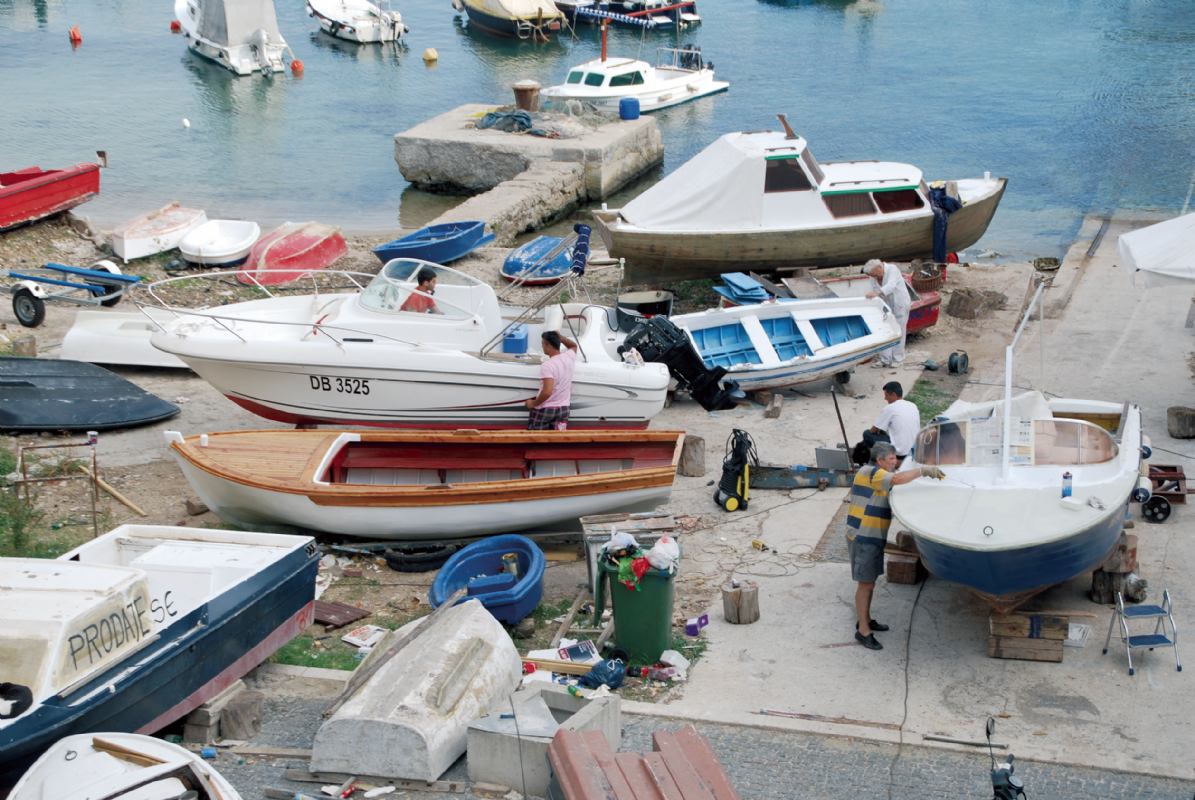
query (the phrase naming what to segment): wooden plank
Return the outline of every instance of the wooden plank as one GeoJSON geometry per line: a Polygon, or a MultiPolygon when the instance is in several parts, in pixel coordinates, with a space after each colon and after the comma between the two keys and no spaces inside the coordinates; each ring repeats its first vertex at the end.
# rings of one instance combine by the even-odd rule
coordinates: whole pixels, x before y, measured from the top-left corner
{"type": "Polygon", "coordinates": [[[583,586],[579,591],[564,619],[553,636],[551,641],[549,647],[554,649],[559,647],[560,641],[568,631],[579,609],[589,594],[589,590],[587,586],[583,586]]]}
{"type": "Polygon", "coordinates": [[[1046,662],[1061,662],[1063,658],[1063,640],[1055,639],[1035,639],[1016,637],[1006,637],[991,635],[988,640],[988,657],[1007,659],[1013,659],[1046,662]]]}
{"type": "Polygon", "coordinates": [[[161,759],[152,755],[131,749],[115,742],[93,736],[92,747],[97,751],[106,753],[115,757],[143,767],[151,767],[166,763],[161,759]]]}
{"type": "Polygon", "coordinates": [[[593,668],[594,664],[585,664],[568,661],[548,659],[540,659],[525,657],[521,657],[522,663],[530,663],[535,665],[537,669],[572,675],[585,675],[593,668]]]}
{"type": "Polygon", "coordinates": [[[228,752],[238,755],[245,755],[274,758],[301,758],[310,759],[312,753],[311,749],[264,746],[265,745],[244,745],[228,749],[228,752]]]}
{"type": "Polygon", "coordinates": [[[346,773],[322,772],[313,772],[301,769],[288,769],[283,773],[286,780],[304,783],[314,783],[324,785],[341,784],[350,777],[357,778],[358,785],[372,785],[377,786],[392,785],[400,791],[418,791],[461,794],[471,791],[478,792],[508,792],[509,788],[487,783],[477,783],[460,780],[439,780],[431,782],[380,776],[351,776],[346,773]]]}
{"type": "Polygon", "coordinates": [[[314,621],[325,625],[325,629],[329,630],[343,626],[369,616],[371,612],[361,608],[342,603],[316,600],[314,607],[314,621]]]}
{"type": "Polygon", "coordinates": [[[1065,640],[1068,636],[1069,628],[1069,619],[1064,616],[1050,615],[1034,613],[1013,612],[1009,614],[991,614],[989,620],[990,634],[994,636],[1013,638],[1065,640]]]}

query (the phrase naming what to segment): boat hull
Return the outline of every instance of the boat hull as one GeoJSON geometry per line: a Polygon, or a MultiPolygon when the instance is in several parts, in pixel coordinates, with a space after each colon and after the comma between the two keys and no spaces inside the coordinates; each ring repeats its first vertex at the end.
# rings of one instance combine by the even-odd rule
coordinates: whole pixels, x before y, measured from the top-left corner
{"type": "MultiPolygon", "coordinates": [[[[932,215],[795,230],[719,232],[644,230],[627,225],[614,211],[594,214],[597,228],[612,257],[627,259],[628,277],[633,280],[711,277],[721,272],[789,266],[826,267],[859,264],[870,258],[901,260],[932,257],[932,215]]],[[[1006,188],[1006,179],[999,179],[999,188],[950,215],[947,230],[947,250],[958,251],[975,244],[985,233],[1006,188]]]]}
{"type": "Polygon", "coordinates": [[[74,323],[65,336],[59,353],[60,359],[88,362],[96,364],[110,364],[182,369],[188,369],[187,365],[176,357],[153,347],[149,340],[156,327],[142,312],[94,311],[84,309],[77,312],[74,323]]]}
{"type": "Polygon", "coordinates": [[[340,229],[317,223],[296,224],[286,223],[257,241],[250,250],[245,262],[238,271],[237,278],[241,283],[256,283],[264,285],[275,285],[292,281],[306,272],[326,268],[348,253],[347,244],[340,229]]]}
{"type": "Polygon", "coordinates": [[[569,94],[567,86],[553,87],[543,93],[545,97],[558,102],[577,100],[591,105],[599,111],[619,114],[621,101],[626,98],[633,98],[639,101],[641,112],[652,112],[668,108],[729,90],[729,82],[713,80],[713,74],[711,70],[706,76],[689,80],[671,81],[670,85],[649,91],[631,92],[613,95],[569,94]]]}
{"type": "Polygon", "coordinates": [[[405,258],[424,260],[438,264],[447,264],[464,256],[495,238],[493,234],[485,235],[483,222],[479,221],[470,224],[466,227],[459,227],[454,223],[430,226],[407,236],[397,239],[374,248],[373,252],[384,263],[394,259],[405,258]]]}
{"type": "Polygon", "coordinates": [[[182,207],[176,202],[124,224],[112,232],[110,242],[114,253],[126,262],[176,248],[188,232],[208,221],[203,210],[182,207]]]}
{"type": "Polygon", "coordinates": [[[561,30],[564,14],[558,11],[554,17],[545,17],[541,20],[532,19],[526,20],[515,17],[506,17],[490,14],[466,0],[463,4],[470,24],[499,35],[521,39],[528,39],[534,36],[544,38],[561,30]],[[541,33],[534,33],[534,27],[538,25],[541,33]]]}
{"type": "Polygon", "coordinates": [[[97,196],[100,190],[99,166],[95,164],[78,164],[61,170],[41,170],[35,167],[0,175],[0,231],[20,226],[70,209],[97,196]]]}
{"type": "Polygon", "coordinates": [[[314,588],[319,552],[310,545],[295,549],[212,600],[177,618],[153,641],[128,659],[113,665],[65,697],[55,697],[0,729],[0,782],[11,781],[55,741],[69,735],[97,731],[152,733],[185,715],[235,682],[293,637],[303,632],[314,619],[314,588]]]}

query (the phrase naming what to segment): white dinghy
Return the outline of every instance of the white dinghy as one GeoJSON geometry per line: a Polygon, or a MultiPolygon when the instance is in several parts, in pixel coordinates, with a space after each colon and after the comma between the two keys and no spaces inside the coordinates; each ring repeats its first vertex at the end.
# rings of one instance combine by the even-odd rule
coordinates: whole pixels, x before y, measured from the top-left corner
{"type": "Polygon", "coordinates": [[[127,222],[115,229],[110,236],[110,244],[115,254],[127,262],[136,259],[174,249],[187,233],[207,221],[206,213],[200,209],[183,207],[176,201],[127,222]]]}
{"type": "Polygon", "coordinates": [[[383,10],[368,0],[307,0],[308,14],[317,20],[322,30],[329,34],[345,40],[361,43],[398,42],[409,29],[403,23],[401,14],[397,11],[383,10]]]}
{"type": "Polygon", "coordinates": [[[174,11],[189,49],[239,75],[247,75],[259,70],[266,75],[284,70],[283,55],[290,50],[279,30],[273,0],[175,0],[174,11]]]}
{"type": "Polygon", "coordinates": [[[656,111],[727,90],[729,82],[715,80],[713,65],[704,61],[699,47],[687,46],[679,48],[659,48],[656,66],[645,61],[621,58],[607,59],[603,48],[602,58],[577,65],[570,70],[564,83],[546,88],[542,93],[544,97],[559,103],[575,100],[588,104],[602,112],[618,113],[623,98],[636,98],[642,112],[656,111]]]}
{"type": "Polygon", "coordinates": [[[260,227],[257,222],[238,220],[224,220],[210,220],[187,233],[179,243],[179,250],[186,261],[207,266],[228,266],[238,264],[244,260],[261,235],[260,227]]]}
{"type": "Polygon", "coordinates": [[[95,733],[69,736],[59,741],[30,767],[8,796],[8,800],[90,800],[97,797],[106,800],[176,800],[187,797],[197,800],[241,800],[241,796],[229,782],[198,755],[181,747],[151,736],[125,733],[95,733]]]}

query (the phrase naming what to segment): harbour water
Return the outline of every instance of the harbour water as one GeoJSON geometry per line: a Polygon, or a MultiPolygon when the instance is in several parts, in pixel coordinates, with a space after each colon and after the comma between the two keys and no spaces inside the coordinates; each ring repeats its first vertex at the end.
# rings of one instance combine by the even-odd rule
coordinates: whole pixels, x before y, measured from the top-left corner
{"type": "MultiPolygon", "coordinates": [[[[1188,0],[1071,0],[1067,2],[934,0],[701,0],[702,24],[684,33],[732,84],[730,92],[659,113],[670,172],[723,132],[777,127],[774,115],[783,111],[822,161],[853,158],[905,161],[920,167],[929,179],[974,176],[986,170],[1010,178],[1009,190],[988,234],[975,249],[1015,257],[1061,254],[1087,212],[1138,208],[1174,213],[1189,208],[1195,180],[1195,6],[1188,0]]],[[[206,208],[210,216],[246,217],[264,222],[315,218],[358,231],[386,231],[423,224],[453,201],[408,189],[393,160],[393,133],[465,102],[510,102],[510,84],[525,77],[556,84],[570,66],[598,55],[597,29],[582,25],[577,38],[542,44],[504,40],[470,28],[445,0],[394,0],[411,30],[405,47],[349,44],[320,33],[300,0],[275,0],[280,28],[305,68],[304,76],[238,77],[187,52],[182,38],[168,31],[174,8],[167,0],[0,0],[0,85],[5,99],[0,121],[0,171],[35,164],[47,167],[90,160],[98,148],[110,156],[101,197],[79,210],[103,227],[170,200],[206,208]],[[419,56],[427,46],[438,49],[440,62],[427,67],[419,56]],[[79,25],[84,43],[72,51],[67,30],[79,25]]],[[[656,48],[676,42],[673,34],[611,29],[610,54],[654,59],[656,48]]]]}

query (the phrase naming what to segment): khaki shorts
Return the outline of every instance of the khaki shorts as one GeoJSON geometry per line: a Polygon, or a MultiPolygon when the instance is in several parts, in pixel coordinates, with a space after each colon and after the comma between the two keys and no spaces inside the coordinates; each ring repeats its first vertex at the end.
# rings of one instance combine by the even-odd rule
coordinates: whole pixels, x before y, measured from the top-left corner
{"type": "Polygon", "coordinates": [[[879,576],[884,573],[884,550],[885,544],[883,540],[860,536],[848,541],[848,548],[851,564],[852,579],[861,583],[874,583],[879,576]]]}

